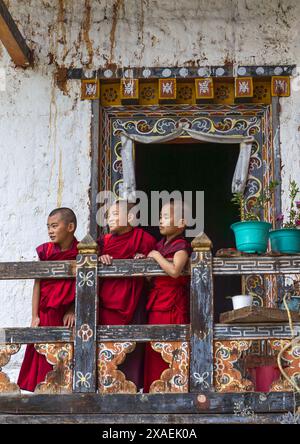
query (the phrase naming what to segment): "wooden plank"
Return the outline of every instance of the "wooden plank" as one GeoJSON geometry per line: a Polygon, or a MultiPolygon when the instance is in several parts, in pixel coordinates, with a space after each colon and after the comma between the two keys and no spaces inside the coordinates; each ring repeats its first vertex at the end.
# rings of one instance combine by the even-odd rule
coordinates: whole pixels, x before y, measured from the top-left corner
{"type": "MultiPolygon", "coordinates": [[[[280,131],[280,97],[272,97],[272,118],[273,140],[273,147],[274,157],[273,161],[274,169],[274,179],[278,181],[278,185],[276,187],[274,191],[274,202],[273,204],[277,214],[281,214],[282,210],[282,194],[281,171],[282,165],[281,167],[280,131]]],[[[275,219],[275,224],[276,228],[280,228],[280,221],[275,219]]]]}
{"type": "Polygon", "coordinates": [[[15,64],[18,66],[26,67],[32,64],[32,54],[17,26],[7,8],[3,0],[0,0],[0,38],[3,44],[10,55],[15,64]]]}
{"type": "Polygon", "coordinates": [[[96,414],[88,415],[84,414],[52,415],[0,415],[0,424],[114,424],[182,424],[272,424],[279,424],[283,422],[285,418],[283,413],[277,413],[261,414],[250,416],[241,416],[233,414],[204,414],[200,413],[196,414],[123,414],[96,414]]]}
{"type": "Polygon", "coordinates": [[[190,391],[195,392],[213,390],[213,289],[212,266],[212,254],[210,248],[206,246],[208,238],[203,233],[198,240],[196,237],[192,243],[194,250],[192,256],[191,273],[191,290],[190,313],[191,330],[190,351],[190,391]]]}
{"type": "MultiPolygon", "coordinates": [[[[214,340],[229,340],[246,339],[250,340],[255,339],[283,339],[292,337],[292,333],[288,324],[286,323],[275,323],[271,324],[244,324],[240,325],[236,324],[214,324],[214,340]]],[[[293,327],[297,334],[300,334],[300,324],[294,323],[293,327]]]]}
{"type": "MultiPolygon", "coordinates": [[[[288,318],[287,311],[275,308],[252,306],[250,306],[222,313],[220,316],[220,322],[225,324],[228,323],[232,324],[235,323],[277,323],[288,322],[288,318]]],[[[300,314],[291,311],[291,317],[294,322],[300,322],[300,314]]]]}
{"type": "Polygon", "coordinates": [[[97,387],[96,376],[96,339],[97,317],[97,302],[98,298],[97,289],[98,285],[97,272],[97,245],[91,236],[87,235],[78,245],[78,249],[79,253],[76,260],[76,289],[75,312],[76,313],[75,326],[74,357],[73,388],[73,392],[95,392],[97,387]]]}
{"type": "Polygon", "coordinates": [[[101,342],[120,341],[136,341],[140,342],[161,341],[185,341],[190,339],[190,325],[126,325],[124,326],[97,326],[97,341],[101,342]]]}
{"type": "Polygon", "coordinates": [[[21,279],[48,279],[55,278],[53,279],[70,278],[75,277],[76,273],[76,262],[72,260],[66,261],[43,261],[21,262],[0,262],[0,280],[21,279]]]}
{"type": "MultiPolygon", "coordinates": [[[[213,274],[220,275],[233,275],[235,274],[244,275],[256,273],[257,274],[287,274],[300,273],[300,256],[282,257],[243,258],[213,258],[213,274]]],[[[69,261],[44,261],[22,262],[0,262],[0,280],[17,279],[31,279],[66,278],[75,277],[76,273],[76,262],[71,260],[69,261]]],[[[106,277],[123,278],[127,276],[161,276],[166,275],[153,259],[125,260],[119,260],[114,260],[112,265],[108,266],[101,264],[98,265],[98,277],[106,277]]],[[[183,275],[190,275],[189,266],[183,273],[183,275]]]]}
{"type": "Polygon", "coordinates": [[[91,235],[96,240],[98,236],[98,227],[96,217],[98,209],[97,196],[99,189],[99,141],[100,119],[99,113],[100,109],[100,100],[91,100],[91,111],[92,115],[91,126],[91,174],[89,195],[90,203],[90,226],[89,231],[91,235]]]}
{"type": "MultiPolygon", "coordinates": [[[[126,326],[97,326],[97,342],[125,341],[148,342],[162,340],[171,342],[174,341],[185,341],[190,339],[190,325],[130,325],[126,326]]],[[[287,339],[293,336],[287,323],[276,324],[244,324],[240,325],[236,324],[214,324],[214,340],[259,339],[287,339]]],[[[72,330],[65,327],[41,327],[37,328],[4,328],[0,329],[0,343],[16,343],[14,344],[73,342],[74,338],[72,330]]],[[[300,324],[294,323],[294,329],[300,335],[300,324]]]]}
{"type": "Polygon", "coordinates": [[[28,344],[31,343],[56,343],[60,342],[64,343],[69,342],[73,342],[73,333],[71,329],[64,327],[40,327],[36,328],[0,328],[0,343],[28,344]]]}
{"type": "Polygon", "coordinates": [[[230,274],[239,275],[264,274],[287,274],[300,273],[300,255],[292,256],[258,256],[246,257],[242,256],[233,258],[217,257],[213,258],[213,273],[219,275],[232,275],[230,274]]]}
{"type": "MultiPolygon", "coordinates": [[[[68,260],[66,261],[41,261],[19,262],[0,262],[0,280],[19,279],[53,279],[70,278],[76,276],[76,260],[68,260]]],[[[106,277],[123,278],[127,276],[161,276],[166,275],[153,259],[143,259],[135,260],[130,259],[126,260],[114,260],[112,265],[108,266],[98,263],[98,277],[106,277]]],[[[189,275],[190,273],[188,269],[183,272],[183,275],[189,275]]]]}
{"type": "MultiPolygon", "coordinates": [[[[132,260],[116,259],[112,261],[112,265],[107,266],[100,263],[98,265],[98,277],[106,277],[123,278],[129,276],[133,277],[144,276],[162,276],[166,275],[166,274],[157,263],[154,259],[150,258],[148,259],[138,259],[132,260]]],[[[182,275],[187,275],[191,274],[188,266],[187,269],[183,271],[182,275]]]]}
{"type": "Polygon", "coordinates": [[[241,410],[245,408],[257,413],[275,413],[293,411],[294,407],[294,400],[299,406],[300,397],[299,393],[283,392],[257,393],[253,392],[241,393],[218,393],[210,392],[200,393],[170,394],[118,394],[101,395],[94,393],[79,393],[56,395],[0,395],[0,414],[25,414],[29,415],[38,414],[48,415],[57,414],[115,414],[119,415],[126,414],[195,414],[199,413],[206,414],[210,413],[219,414],[233,414],[237,409],[237,405],[241,410]]]}
{"type": "Polygon", "coordinates": [[[259,65],[260,70],[257,72],[258,65],[238,65],[237,70],[242,67],[244,71],[243,76],[262,77],[267,77],[276,75],[276,69],[281,68],[284,73],[284,75],[291,76],[293,72],[293,71],[296,67],[296,65],[259,65]]]}

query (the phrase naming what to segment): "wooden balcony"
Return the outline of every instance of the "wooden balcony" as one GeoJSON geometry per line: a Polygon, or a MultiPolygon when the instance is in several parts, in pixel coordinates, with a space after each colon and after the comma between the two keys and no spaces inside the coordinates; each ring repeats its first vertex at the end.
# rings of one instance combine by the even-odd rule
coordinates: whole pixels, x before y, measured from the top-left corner
{"type": "MultiPolygon", "coordinates": [[[[206,235],[194,239],[191,261],[186,273],[191,275],[191,323],[187,325],[151,325],[97,326],[96,320],[98,279],[111,277],[159,276],[165,274],[152,259],[138,260],[114,260],[112,266],[105,266],[99,263],[96,253],[96,245],[89,235],[79,245],[79,253],[76,261],[36,262],[16,262],[0,263],[0,279],[76,279],[76,320],[74,329],[62,327],[17,328],[0,328],[0,422],[9,422],[16,418],[18,422],[50,421],[57,422],[81,422],[80,415],[84,413],[89,422],[162,422],[182,422],[182,415],[189,423],[230,422],[278,422],[285,413],[294,411],[295,403],[299,403],[299,393],[295,394],[291,385],[281,376],[268,393],[255,392],[253,384],[244,373],[238,362],[251,351],[253,344],[265,341],[276,356],[283,345],[300,333],[300,323],[295,323],[293,333],[288,323],[213,324],[213,275],[281,275],[300,273],[300,256],[263,256],[213,257],[206,235]],[[135,387],[118,368],[118,363],[126,358],[138,342],[151,342],[152,347],[160,354],[164,349],[164,358],[169,364],[168,374],[162,374],[159,381],[154,382],[149,393],[138,393],[135,387]],[[21,344],[33,343],[39,353],[43,354],[53,366],[53,371],[48,374],[45,381],[38,385],[33,395],[23,395],[17,385],[11,382],[5,372],[5,366],[20,349],[21,344]],[[244,414],[245,410],[252,412],[251,416],[244,414]]],[[[300,371],[299,345],[297,350],[288,350],[284,357],[288,364],[287,371],[290,378],[296,378],[300,371]]]]}

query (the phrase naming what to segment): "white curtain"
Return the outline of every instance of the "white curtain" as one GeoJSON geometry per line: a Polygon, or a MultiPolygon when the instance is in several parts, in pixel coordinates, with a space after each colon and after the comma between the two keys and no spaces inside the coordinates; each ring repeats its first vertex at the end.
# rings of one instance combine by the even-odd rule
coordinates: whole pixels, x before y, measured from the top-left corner
{"type": "Polygon", "coordinates": [[[122,148],[121,152],[123,169],[123,187],[120,191],[120,197],[127,199],[135,199],[136,184],[135,177],[135,172],[133,158],[133,142],[137,142],[147,144],[165,142],[169,141],[178,137],[184,133],[195,139],[207,142],[224,144],[240,144],[240,151],[233,178],[232,183],[232,192],[243,192],[245,188],[247,179],[251,152],[251,147],[254,140],[252,136],[246,137],[231,135],[233,136],[223,136],[205,133],[198,131],[192,130],[182,125],[172,132],[162,136],[144,136],[122,132],[121,137],[122,148]]]}

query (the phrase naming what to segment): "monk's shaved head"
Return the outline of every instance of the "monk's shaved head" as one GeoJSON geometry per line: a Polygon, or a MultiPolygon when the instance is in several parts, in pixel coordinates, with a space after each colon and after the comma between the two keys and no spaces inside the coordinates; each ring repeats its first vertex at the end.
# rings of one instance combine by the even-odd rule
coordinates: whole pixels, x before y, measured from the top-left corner
{"type": "Polygon", "coordinates": [[[115,206],[121,210],[123,210],[127,211],[127,215],[129,213],[131,209],[135,206],[135,203],[132,203],[124,199],[119,199],[115,201],[112,206],[115,206]]]}
{"type": "Polygon", "coordinates": [[[187,220],[191,214],[191,210],[189,205],[185,202],[181,200],[177,200],[171,199],[169,203],[164,204],[162,208],[162,211],[170,211],[172,216],[173,216],[175,224],[177,224],[179,220],[184,220],[185,225],[187,225],[187,220]]]}
{"type": "Polygon", "coordinates": [[[57,208],[51,211],[48,217],[53,217],[51,216],[59,215],[62,221],[63,220],[67,226],[69,223],[73,223],[75,228],[74,232],[75,231],[77,226],[77,219],[75,213],[70,208],[64,207],[59,207],[61,208],[57,208]]]}

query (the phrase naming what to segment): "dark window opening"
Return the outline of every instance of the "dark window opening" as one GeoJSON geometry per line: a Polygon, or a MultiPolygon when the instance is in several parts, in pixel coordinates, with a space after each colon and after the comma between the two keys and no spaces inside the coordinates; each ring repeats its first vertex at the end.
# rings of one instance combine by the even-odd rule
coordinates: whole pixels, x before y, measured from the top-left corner
{"type": "MultiPolygon", "coordinates": [[[[160,191],[165,190],[171,192],[175,190],[182,191],[204,191],[204,231],[213,242],[213,255],[220,248],[235,247],[234,236],[229,225],[239,220],[237,208],[231,202],[232,195],[231,190],[231,184],[239,153],[239,145],[235,145],[204,143],[187,141],[187,143],[182,143],[180,138],[179,144],[178,141],[161,144],[135,144],[135,164],[137,189],[146,192],[149,197],[152,190],[160,191]]],[[[224,277],[214,276],[214,304],[215,322],[219,322],[219,314],[232,309],[231,300],[224,297],[241,293],[241,278],[237,276],[228,276],[224,277]]],[[[158,227],[144,227],[159,240],[160,237],[158,227]]]]}

